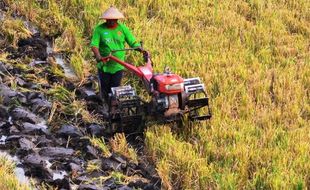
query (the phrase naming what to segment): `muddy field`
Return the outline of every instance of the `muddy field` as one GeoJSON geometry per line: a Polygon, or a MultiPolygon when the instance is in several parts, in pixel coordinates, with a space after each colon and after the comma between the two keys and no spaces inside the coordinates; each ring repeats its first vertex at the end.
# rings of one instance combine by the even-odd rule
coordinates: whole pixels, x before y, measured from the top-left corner
{"type": "MultiPolygon", "coordinates": [[[[53,188],[64,189],[94,190],[99,189],[160,189],[160,181],[153,166],[149,164],[143,150],[143,136],[131,136],[127,139],[130,145],[138,151],[138,162],[134,163],[124,155],[111,151],[111,156],[103,156],[100,149],[90,142],[91,137],[104,137],[107,144],[113,137],[108,133],[108,125],[103,121],[107,114],[106,110],[94,88],[96,77],[91,76],[82,82],[78,81],[73,82],[74,75],[65,66],[61,55],[53,54],[48,40],[41,37],[40,32],[35,30],[30,38],[19,40],[16,48],[2,42],[1,52],[8,55],[5,61],[0,61],[0,147],[2,151],[7,153],[14,157],[20,174],[27,176],[27,179],[35,179],[37,187],[43,183],[53,188]],[[83,103],[89,113],[101,119],[100,123],[85,121],[82,114],[73,115],[59,110],[56,104],[55,95],[51,93],[57,85],[74,94],[76,100],[83,103]],[[96,166],[94,170],[88,169],[92,166],[96,166]]],[[[4,36],[0,35],[0,40],[5,40],[4,36]]],[[[2,15],[6,8],[2,6],[2,15]]],[[[56,102],[61,104],[61,97],[56,102]]]]}

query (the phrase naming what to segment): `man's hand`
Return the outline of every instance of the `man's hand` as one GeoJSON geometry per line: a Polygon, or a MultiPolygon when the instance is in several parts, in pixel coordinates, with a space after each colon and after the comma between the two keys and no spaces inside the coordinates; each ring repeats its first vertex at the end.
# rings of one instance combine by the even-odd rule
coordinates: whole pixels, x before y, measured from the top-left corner
{"type": "Polygon", "coordinates": [[[104,63],[108,62],[110,59],[109,57],[101,57],[101,58],[100,62],[101,61],[104,63]]]}
{"type": "Polygon", "coordinates": [[[101,56],[98,48],[96,47],[92,47],[92,50],[95,56],[97,62],[100,62],[102,58],[102,56],[101,56]]]}
{"type": "Polygon", "coordinates": [[[96,55],[96,61],[99,62],[102,60],[102,56],[100,55],[96,55]]]}
{"type": "Polygon", "coordinates": [[[142,54],[145,50],[144,51],[143,47],[138,47],[134,50],[141,52],[142,54]]]}
{"type": "Polygon", "coordinates": [[[143,58],[144,62],[148,62],[149,58],[150,60],[150,55],[147,51],[143,51],[143,58]]]}

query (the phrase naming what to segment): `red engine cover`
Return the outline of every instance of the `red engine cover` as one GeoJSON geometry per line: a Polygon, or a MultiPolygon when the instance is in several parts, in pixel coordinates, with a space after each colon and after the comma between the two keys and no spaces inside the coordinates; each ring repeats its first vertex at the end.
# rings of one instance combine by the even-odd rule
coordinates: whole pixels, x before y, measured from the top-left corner
{"type": "Polygon", "coordinates": [[[155,81],[156,79],[157,85],[157,90],[162,93],[169,94],[175,94],[180,93],[184,91],[184,79],[178,75],[174,74],[162,74],[154,76],[155,81]]]}

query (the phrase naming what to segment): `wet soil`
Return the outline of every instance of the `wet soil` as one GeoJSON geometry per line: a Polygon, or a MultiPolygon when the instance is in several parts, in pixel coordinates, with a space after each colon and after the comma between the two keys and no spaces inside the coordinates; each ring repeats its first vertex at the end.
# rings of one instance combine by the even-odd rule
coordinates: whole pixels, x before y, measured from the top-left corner
{"type": "MultiPolygon", "coordinates": [[[[19,159],[19,168],[23,169],[26,176],[36,179],[37,184],[45,183],[54,188],[63,189],[93,190],[100,189],[160,189],[160,180],[153,166],[149,164],[143,153],[143,136],[130,137],[128,141],[138,150],[139,162],[135,164],[122,155],[114,153],[109,157],[104,157],[97,148],[90,143],[89,137],[93,136],[105,138],[108,142],[111,135],[107,133],[108,128],[106,124],[84,122],[82,115],[76,115],[60,112],[54,109],[54,99],[47,92],[53,88],[56,84],[61,85],[74,92],[77,99],[84,102],[89,112],[104,120],[106,112],[100,98],[93,88],[96,77],[91,75],[83,84],[77,85],[64,77],[56,76],[52,71],[52,65],[48,63],[47,43],[39,34],[27,39],[19,40],[17,49],[9,47],[0,47],[1,52],[5,51],[10,54],[8,62],[0,62],[0,149],[19,159]],[[118,172],[130,177],[135,176],[135,180],[131,180],[126,184],[121,182],[118,178],[111,176],[111,172],[118,172]],[[27,57],[33,61],[23,69],[12,61],[27,57]],[[49,123],[50,115],[57,115],[58,121],[53,123],[49,123]],[[87,170],[90,163],[99,167],[95,170],[87,170]],[[44,82],[38,82],[41,78],[44,82]]],[[[0,8],[5,6],[0,3],[0,8]]]]}

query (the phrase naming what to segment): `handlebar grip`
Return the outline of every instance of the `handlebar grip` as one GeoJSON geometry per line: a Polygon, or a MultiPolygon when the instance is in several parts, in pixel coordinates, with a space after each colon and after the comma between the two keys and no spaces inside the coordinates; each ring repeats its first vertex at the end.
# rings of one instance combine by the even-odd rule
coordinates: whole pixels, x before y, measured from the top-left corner
{"type": "Polygon", "coordinates": [[[143,56],[144,62],[148,62],[149,57],[150,59],[150,54],[146,51],[141,52],[143,53],[143,56]]]}
{"type": "Polygon", "coordinates": [[[104,64],[105,63],[109,61],[111,59],[108,57],[102,57],[101,60],[104,64]]]}

